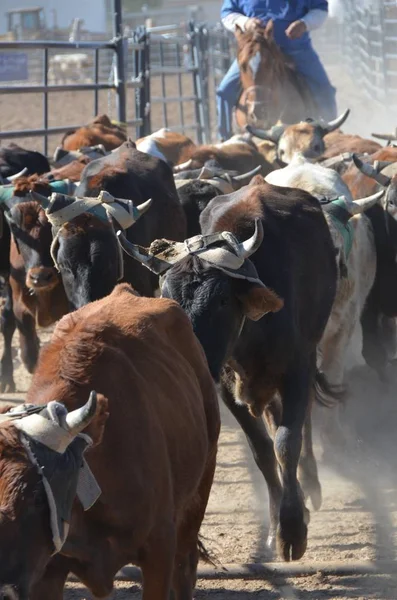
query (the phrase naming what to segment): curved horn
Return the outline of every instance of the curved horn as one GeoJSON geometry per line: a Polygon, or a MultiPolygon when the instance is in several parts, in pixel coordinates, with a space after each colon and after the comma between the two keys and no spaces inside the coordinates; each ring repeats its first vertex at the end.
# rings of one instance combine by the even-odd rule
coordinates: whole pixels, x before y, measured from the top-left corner
{"type": "Polygon", "coordinates": [[[28,173],[28,169],[29,168],[25,167],[18,173],[8,177],[8,181],[11,182],[15,181],[18,178],[24,176],[28,173]]]}
{"type": "Polygon", "coordinates": [[[374,167],[370,163],[365,163],[358,158],[356,154],[353,154],[353,161],[355,165],[362,173],[371,178],[375,180],[383,186],[386,187],[390,184],[391,178],[386,176],[381,173],[378,173],[374,167]]]}
{"type": "Polygon", "coordinates": [[[259,128],[249,125],[246,126],[246,131],[259,138],[270,141],[277,145],[281,137],[285,130],[285,126],[281,125],[274,125],[271,129],[267,130],[259,128]]]}
{"type": "Polygon", "coordinates": [[[93,418],[96,412],[97,402],[97,395],[95,391],[91,391],[88,401],[85,405],[67,414],[65,420],[68,429],[70,434],[76,436],[86,427],[87,427],[93,418]]]}
{"type": "Polygon", "coordinates": [[[364,212],[376,204],[380,198],[384,195],[385,191],[386,190],[382,190],[371,196],[353,201],[353,205],[350,212],[354,215],[356,214],[360,214],[364,212]]]}
{"type": "Polygon", "coordinates": [[[159,259],[149,253],[149,250],[130,242],[120,229],[117,233],[117,238],[122,249],[129,255],[153,272],[158,275],[163,273],[172,266],[172,263],[168,263],[165,261],[159,259]]]}
{"type": "Polygon", "coordinates": [[[397,161],[380,161],[376,160],[375,162],[374,160],[373,166],[375,169],[377,173],[381,172],[382,170],[395,163],[397,161]]]}
{"type": "Polygon", "coordinates": [[[134,217],[136,221],[148,211],[152,204],[152,199],[148,199],[148,200],[141,204],[137,206],[134,206],[133,213],[134,213],[134,217]]]}
{"type": "Polygon", "coordinates": [[[341,127],[348,117],[350,113],[350,109],[347,109],[344,113],[335,119],[325,124],[321,125],[322,129],[328,133],[329,133],[341,127]]]}
{"type": "Polygon", "coordinates": [[[393,133],[395,134],[385,134],[371,133],[371,136],[376,138],[379,139],[384,140],[389,142],[397,140],[397,130],[393,133]]]}
{"type": "Polygon", "coordinates": [[[184,163],[182,163],[173,167],[173,171],[174,173],[178,173],[184,170],[185,170],[189,169],[192,164],[193,160],[192,158],[190,159],[184,163]]]}
{"type": "Polygon", "coordinates": [[[43,206],[44,209],[48,208],[50,201],[47,197],[40,194],[38,192],[32,191],[30,194],[31,198],[36,201],[43,206]]]}
{"type": "Polygon", "coordinates": [[[232,177],[232,180],[237,181],[242,181],[244,180],[252,177],[261,171],[262,167],[262,165],[259,165],[254,169],[246,173],[232,177]]]}
{"type": "Polygon", "coordinates": [[[239,255],[244,259],[248,258],[253,254],[254,254],[261,244],[263,240],[264,234],[262,222],[259,218],[255,218],[255,230],[254,234],[250,238],[243,242],[239,244],[239,255]]]}

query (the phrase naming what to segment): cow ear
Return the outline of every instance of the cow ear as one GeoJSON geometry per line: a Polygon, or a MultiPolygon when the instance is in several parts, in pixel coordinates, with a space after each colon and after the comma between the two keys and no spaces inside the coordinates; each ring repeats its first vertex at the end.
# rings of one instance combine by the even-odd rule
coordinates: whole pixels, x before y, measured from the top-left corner
{"type": "Polygon", "coordinates": [[[283,300],[276,295],[272,290],[258,285],[250,285],[246,291],[238,296],[243,306],[243,311],[246,317],[251,320],[256,321],[260,319],[269,312],[278,312],[282,308],[284,304],[283,300]]]}
{"type": "Polygon", "coordinates": [[[108,407],[108,400],[105,396],[101,394],[97,394],[97,406],[95,415],[89,425],[83,432],[90,436],[93,442],[93,446],[96,446],[100,444],[103,438],[106,422],[109,416],[108,407]]]}

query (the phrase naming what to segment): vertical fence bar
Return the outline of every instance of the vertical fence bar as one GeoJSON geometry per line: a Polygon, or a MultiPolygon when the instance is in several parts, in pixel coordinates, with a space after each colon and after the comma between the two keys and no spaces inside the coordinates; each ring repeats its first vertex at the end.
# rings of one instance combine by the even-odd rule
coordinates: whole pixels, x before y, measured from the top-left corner
{"type": "Polygon", "coordinates": [[[203,27],[200,27],[198,35],[200,64],[199,67],[199,76],[201,81],[202,91],[202,96],[201,100],[202,104],[203,119],[204,141],[206,143],[211,143],[211,129],[210,106],[209,77],[209,46],[208,37],[209,33],[207,29],[203,27]]]}
{"type": "MultiPolygon", "coordinates": [[[[179,42],[176,43],[177,68],[184,66],[185,60],[181,60],[181,47],[179,42]]],[[[181,124],[184,130],[185,125],[184,114],[184,110],[183,101],[179,101],[179,116],[181,124]]],[[[180,98],[184,97],[183,96],[182,74],[180,71],[177,76],[178,78],[178,93],[180,98]]],[[[183,53],[183,48],[182,51],[183,53]]]]}
{"type": "Polygon", "coordinates": [[[163,98],[162,106],[163,114],[163,123],[164,127],[168,128],[168,118],[166,98],[166,93],[165,74],[163,70],[165,66],[164,53],[164,49],[162,39],[159,43],[160,56],[161,78],[161,86],[163,98]]]}
{"type": "Polygon", "coordinates": [[[151,134],[150,119],[150,81],[149,74],[148,51],[149,46],[148,39],[148,35],[144,27],[139,27],[134,34],[134,42],[144,46],[134,52],[134,78],[142,83],[141,87],[135,89],[135,113],[136,119],[141,119],[142,123],[136,127],[136,132],[137,138],[151,134]]]}
{"type": "MultiPolygon", "coordinates": [[[[48,91],[43,92],[43,127],[46,131],[44,138],[44,155],[47,156],[48,154],[48,91]]],[[[48,48],[44,48],[44,86],[48,87],[48,69],[49,65],[48,54],[48,48]]]]}
{"type": "Polygon", "coordinates": [[[203,106],[203,98],[202,81],[200,63],[200,52],[198,32],[197,28],[195,26],[194,22],[190,22],[189,27],[190,33],[191,55],[193,67],[193,84],[195,100],[195,109],[197,128],[197,140],[199,144],[202,144],[204,139],[203,132],[204,128],[203,125],[204,121],[203,106]]]}
{"type": "MultiPolygon", "coordinates": [[[[94,78],[95,84],[99,84],[99,49],[94,50],[94,78]]],[[[95,116],[99,114],[99,93],[98,89],[95,89],[94,94],[94,116],[95,116]]]]}
{"type": "Polygon", "coordinates": [[[117,58],[116,65],[116,75],[115,80],[117,99],[117,104],[118,120],[123,123],[127,120],[126,113],[126,89],[125,85],[126,81],[126,67],[125,44],[122,34],[122,0],[114,0],[114,10],[113,31],[115,40],[115,49],[117,58]]]}

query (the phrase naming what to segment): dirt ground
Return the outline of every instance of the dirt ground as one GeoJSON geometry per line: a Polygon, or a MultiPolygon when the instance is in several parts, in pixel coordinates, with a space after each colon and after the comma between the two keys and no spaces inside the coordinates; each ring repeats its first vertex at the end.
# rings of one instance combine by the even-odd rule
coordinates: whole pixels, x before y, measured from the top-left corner
{"type": "MultiPolygon", "coordinates": [[[[326,460],[320,460],[320,477],[323,487],[323,506],[319,512],[311,514],[308,551],[300,564],[303,570],[308,566],[314,567],[311,575],[289,577],[281,571],[262,579],[199,580],[195,597],[223,600],[247,600],[253,598],[260,600],[347,600],[358,599],[397,600],[397,569],[393,567],[397,548],[397,416],[396,395],[397,371],[391,368],[389,388],[381,387],[373,374],[363,367],[351,375],[351,396],[342,416],[349,432],[347,448],[341,449],[337,444],[326,460]],[[351,573],[341,576],[324,572],[330,564],[337,561],[351,567],[351,573]],[[367,573],[355,572],[354,566],[363,561],[372,561],[367,573]]],[[[244,437],[230,415],[224,411],[216,476],[202,532],[207,546],[222,564],[266,562],[271,560],[265,546],[268,513],[266,486],[254,463],[244,437]]],[[[349,78],[335,68],[330,70],[331,79],[337,83],[339,109],[354,108],[345,130],[368,135],[375,129],[393,130],[395,124],[386,112],[381,113],[367,99],[363,99],[349,78]]],[[[42,101],[39,95],[0,96],[0,126],[2,130],[41,126],[42,101]]],[[[50,125],[73,124],[91,119],[93,102],[91,92],[50,94],[50,125]]],[[[140,585],[116,581],[113,599],[122,600],[140,598],[140,585]]],[[[15,361],[18,392],[13,398],[21,398],[28,387],[30,378],[17,359],[17,335],[15,341],[15,361]]],[[[69,582],[65,591],[64,600],[84,600],[92,597],[81,584],[69,582]]],[[[180,117],[180,107],[175,105],[168,110],[169,124],[177,124],[180,117]]],[[[109,112],[108,94],[104,91],[100,96],[100,112],[109,112]]],[[[162,116],[157,106],[154,126],[162,125],[162,116]]],[[[26,146],[40,148],[40,141],[24,140],[26,146]]],[[[192,119],[192,105],[185,106],[187,119],[192,119]]],[[[129,116],[133,116],[133,93],[130,94],[129,116]]],[[[51,331],[42,333],[42,341],[48,341],[51,331]]],[[[51,141],[50,151],[56,146],[58,138],[51,141]]],[[[321,458],[321,449],[317,443],[316,452],[321,458]]],[[[165,92],[176,96],[175,88],[165,92]]],[[[158,85],[156,96],[163,92],[158,85]]]]}

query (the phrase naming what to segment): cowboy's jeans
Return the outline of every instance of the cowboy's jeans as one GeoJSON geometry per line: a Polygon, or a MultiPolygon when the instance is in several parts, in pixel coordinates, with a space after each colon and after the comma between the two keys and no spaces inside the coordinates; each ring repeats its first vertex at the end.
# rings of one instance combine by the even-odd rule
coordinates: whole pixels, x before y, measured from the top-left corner
{"type": "MultiPolygon", "coordinates": [[[[330,82],[326,72],[317,54],[312,46],[309,36],[306,34],[302,40],[291,41],[283,35],[283,43],[279,44],[284,53],[291,57],[298,71],[305,79],[312,93],[314,100],[319,108],[320,116],[327,121],[334,119],[337,115],[336,98],[335,100],[336,91],[330,82]]],[[[216,93],[217,97],[218,132],[220,139],[229,139],[232,135],[232,114],[241,90],[239,68],[236,60],[234,60],[219,86],[216,93]]]]}

